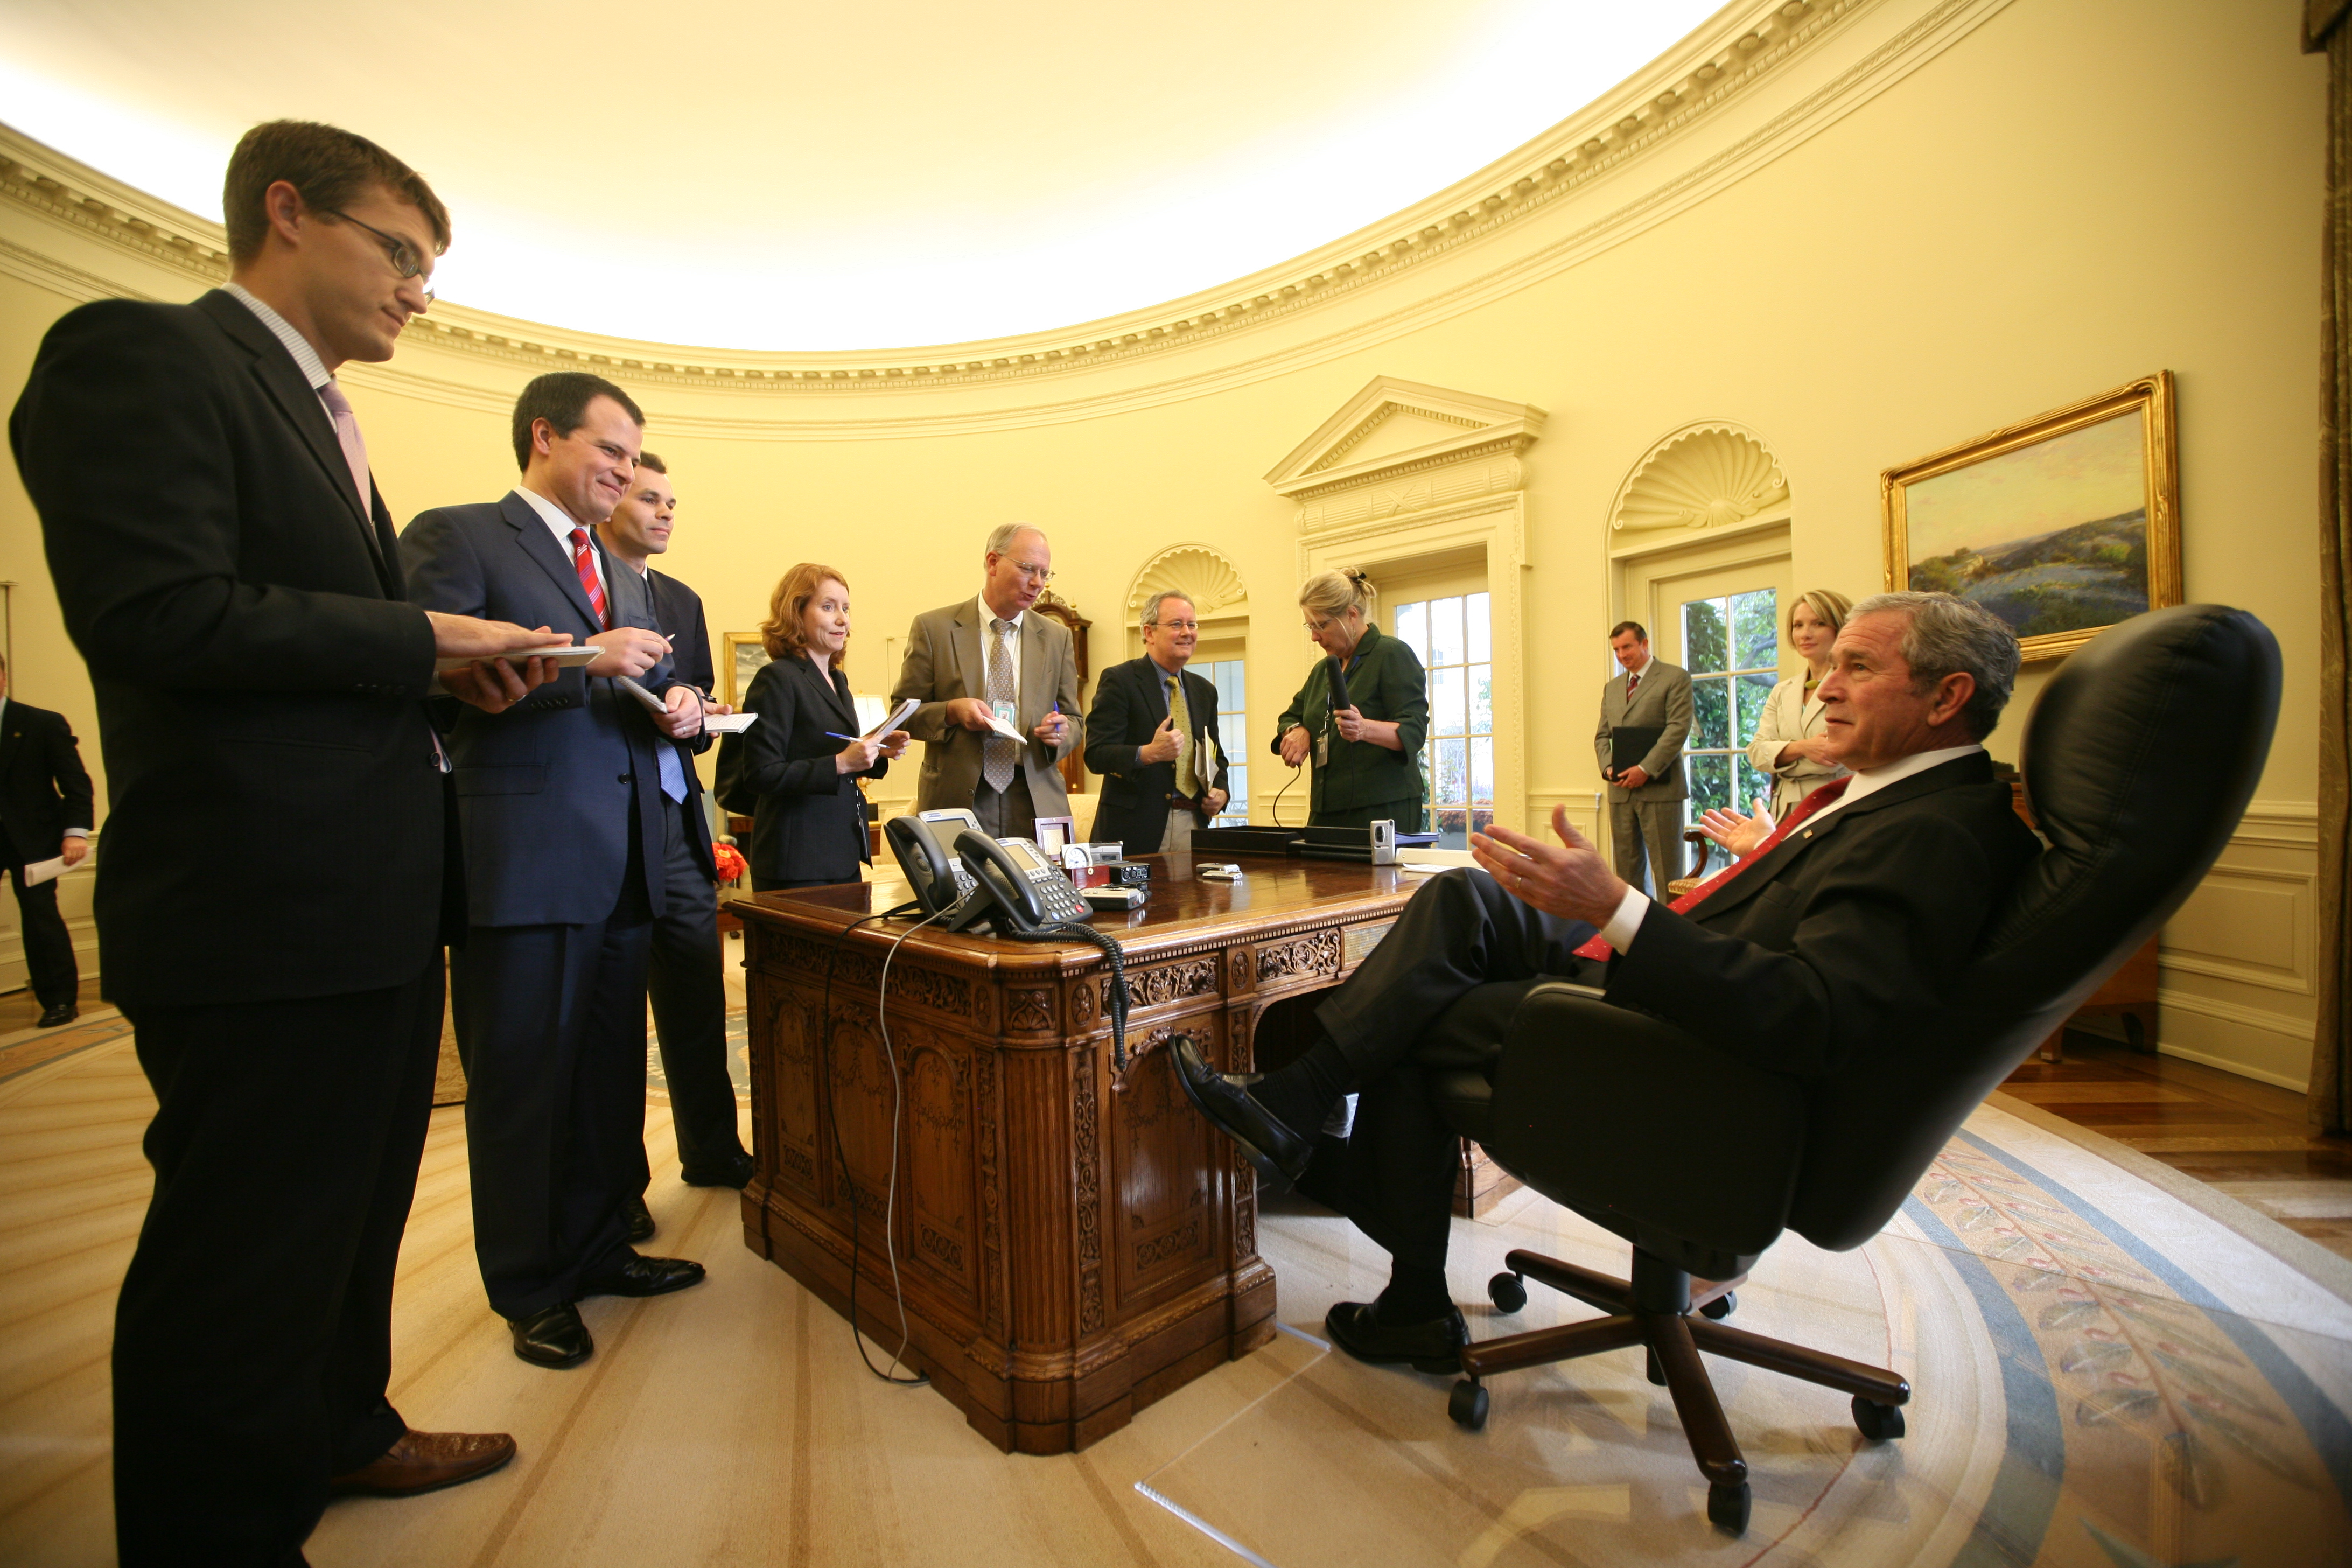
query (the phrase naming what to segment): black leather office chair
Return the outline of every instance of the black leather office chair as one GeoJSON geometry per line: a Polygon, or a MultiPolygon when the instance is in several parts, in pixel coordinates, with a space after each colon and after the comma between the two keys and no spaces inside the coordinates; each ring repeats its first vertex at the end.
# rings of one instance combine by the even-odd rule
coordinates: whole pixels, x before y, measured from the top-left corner
{"type": "Polygon", "coordinates": [[[1653,1016],[1606,1005],[1592,989],[1558,983],[1531,990],[1516,1013],[1491,1085],[1481,1074],[1448,1074],[1434,1085],[1450,1121],[1530,1185],[1633,1242],[1631,1280],[1517,1250],[1490,1287],[1497,1309],[1516,1311],[1532,1278],[1612,1315],[1468,1346],[1450,1410],[1465,1427],[1484,1425],[1488,1374],[1638,1345],[1647,1347],[1651,1381],[1666,1385],[1709,1490],[1709,1519],[1738,1533],[1748,1521],[1748,1470],[1697,1352],[1705,1351],[1846,1392],[1866,1439],[1900,1437],[1910,1388],[1899,1374],[1727,1326],[1730,1290],[1786,1227],[1831,1250],[1853,1249],[1876,1235],[1969,1111],[2178,908],[2218,857],[2260,778],[2279,705],[2280,659],[2275,639],[2251,615],[2220,606],[2191,605],[2148,613],[2103,633],[2072,657],[2043,690],[2027,723],[2021,765],[2046,847],[1994,919],[1949,1007],[1923,1030],[1892,1041],[1811,1094],[1653,1016]],[[1622,1049],[1558,1053],[1544,1044],[1569,1033],[1621,1042],[1622,1049]]]}

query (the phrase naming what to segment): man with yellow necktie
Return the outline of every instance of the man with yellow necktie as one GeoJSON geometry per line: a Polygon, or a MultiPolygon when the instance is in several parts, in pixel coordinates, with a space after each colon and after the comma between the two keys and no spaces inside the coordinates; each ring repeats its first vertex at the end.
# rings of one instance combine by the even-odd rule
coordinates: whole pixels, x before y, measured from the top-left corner
{"type": "Polygon", "coordinates": [[[1192,829],[1213,816],[1228,801],[1226,762],[1217,731],[1218,699],[1213,683],[1186,669],[1198,643],[1198,620],[1193,602],[1178,591],[1156,595],[1142,609],[1141,628],[1146,656],[1106,669],[1087,722],[1086,766],[1106,779],[1091,837],[1103,843],[1117,838],[1129,856],[1189,849],[1192,829]]]}

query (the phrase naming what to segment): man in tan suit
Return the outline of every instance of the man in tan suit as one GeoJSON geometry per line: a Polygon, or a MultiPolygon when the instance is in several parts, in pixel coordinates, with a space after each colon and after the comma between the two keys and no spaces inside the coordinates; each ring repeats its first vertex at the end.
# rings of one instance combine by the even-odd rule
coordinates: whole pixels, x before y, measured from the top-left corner
{"type": "Polygon", "coordinates": [[[1611,651],[1624,672],[1605,684],[1595,748],[1608,791],[1613,868],[1619,877],[1637,889],[1642,885],[1645,860],[1658,898],[1667,897],[1667,884],[1681,874],[1684,859],[1681,843],[1683,803],[1688,793],[1680,755],[1693,722],[1693,691],[1688,672],[1653,658],[1646,629],[1628,620],[1611,629],[1611,651]],[[1619,727],[1659,727],[1660,736],[1641,761],[1612,773],[1612,732],[1619,727]]]}
{"type": "Polygon", "coordinates": [[[970,807],[984,831],[996,837],[1034,837],[1037,816],[1067,816],[1070,808],[1057,763],[1082,744],[1074,638],[1059,622],[1028,612],[1051,580],[1050,546],[1042,531],[1021,522],[995,529],[986,543],[983,584],[976,599],[919,615],[913,622],[892,704],[912,698],[922,703],[904,727],[927,745],[915,803],[918,810],[970,807]],[[998,718],[1024,738],[1016,742],[996,730],[998,718]]]}

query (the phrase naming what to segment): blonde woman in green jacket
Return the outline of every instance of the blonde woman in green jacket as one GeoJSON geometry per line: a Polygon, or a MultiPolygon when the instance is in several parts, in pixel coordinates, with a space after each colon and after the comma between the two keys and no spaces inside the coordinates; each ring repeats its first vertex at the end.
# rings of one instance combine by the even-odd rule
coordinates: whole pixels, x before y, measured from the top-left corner
{"type": "Polygon", "coordinates": [[[1429,720],[1425,673],[1412,647],[1370,625],[1377,591],[1360,569],[1326,570],[1308,579],[1298,596],[1307,632],[1322,653],[1279,722],[1272,750],[1291,768],[1313,761],[1309,826],[1361,827],[1380,819],[1392,819],[1401,832],[1421,831],[1426,795],[1419,760],[1429,720]],[[1334,711],[1330,700],[1330,662],[1335,658],[1344,668],[1349,707],[1334,711]]]}

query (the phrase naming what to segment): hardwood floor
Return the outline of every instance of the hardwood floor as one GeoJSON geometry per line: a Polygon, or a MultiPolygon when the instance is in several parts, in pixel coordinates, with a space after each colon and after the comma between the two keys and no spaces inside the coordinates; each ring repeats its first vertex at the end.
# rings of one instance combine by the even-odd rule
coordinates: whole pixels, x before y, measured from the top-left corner
{"type": "Polygon", "coordinates": [[[2120,1042],[2070,1031],[2062,1064],[2029,1059],[2003,1085],[2005,1092],[2057,1117],[2099,1132],[2247,1205],[2340,1256],[2352,1258],[2352,1138],[2319,1134],[2305,1121],[2305,1098],[2296,1092],[2179,1058],[2134,1052],[2120,1042]]]}

